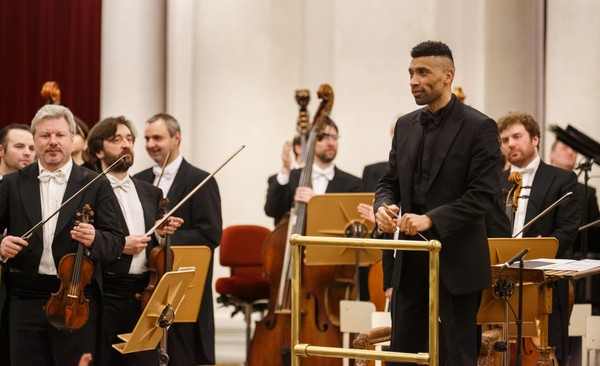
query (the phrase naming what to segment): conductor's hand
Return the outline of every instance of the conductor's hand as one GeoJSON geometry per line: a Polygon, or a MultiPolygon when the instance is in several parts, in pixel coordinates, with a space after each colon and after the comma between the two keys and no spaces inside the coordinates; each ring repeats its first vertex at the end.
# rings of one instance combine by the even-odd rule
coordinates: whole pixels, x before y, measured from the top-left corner
{"type": "Polygon", "coordinates": [[[24,247],[28,246],[28,242],[19,237],[13,236],[5,236],[0,245],[0,256],[5,259],[14,258],[22,249],[24,247]]]}
{"type": "Polygon", "coordinates": [[[397,205],[389,205],[387,206],[380,206],[377,211],[375,215],[377,226],[381,231],[388,233],[394,233],[396,230],[397,222],[396,215],[400,210],[397,205]]]}
{"type": "Polygon", "coordinates": [[[409,213],[402,215],[402,216],[398,224],[400,231],[406,235],[417,235],[418,232],[422,232],[427,230],[432,227],[432,221],[428,216],[424,215],[420,215],[409,213]]]}
{"type": "Polygon", "coordinates": [[[176,217],[171,216],[160,226],[156,229],[156,233],[161,237],[165,237],[167,235],[171,235],[175,233],[178,228],[182,225],[184,221],[182,218],[176,217]]]}
{"type": "Polygon", "coordinates": [[[309,187],[298,187],[296,190],[294,197],[294,200],[300,202],[307,203],[314,194],[314,191],[309,187]]]}
{"type": "Polygon", "coordinates": [[[70,232],[72,239],[73,239],[81,243],[87,247],[91,247],[94,242],[95,238],[95,229],[93,225],[88,223],[84,223],[82,222],[73,228],[70,232]]]}
{"type": "Polygon", "coordinates": [[[358,207],[357,205],[357,210],[362,218],[372,223],[375,223],[375,217],[373,209],[373,206],[363,203],[359,203],[358,207]]]}
{"type": "Polygon", "coordinates": [[[133,235],[125,237],[125,244],[123,252],[124,254],[133,255],[137,254],[145,250],[151,237],[142,235],[133,235]]]}

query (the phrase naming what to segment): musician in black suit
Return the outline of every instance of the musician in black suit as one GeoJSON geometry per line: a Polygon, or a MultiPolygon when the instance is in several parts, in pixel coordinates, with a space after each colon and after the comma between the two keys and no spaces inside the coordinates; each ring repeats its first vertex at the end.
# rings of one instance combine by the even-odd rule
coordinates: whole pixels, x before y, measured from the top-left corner
{"type": "MultiPolygon", "coordinates": [[[[106,118],[95,125],[89,133],[87,153],[95,168],[103,171],[123,156],[128,155],[126,159],[110,171],[107,176],[115,193],[121,210],[115,213],[119,219],[125,238],[125,244],[123,252],[117,260],[102,263],[104,299],[103,306],[100,349],[95,359],[97,365],[117,365],[142,366],[158,364],[158,354],[156,350],[122,354],[115,350],[111,345],[122,342],[117,335],[132,332],[141,314],[140,302],[135,296],[143,294],[145,288],[149,283],[149,267],[148,258],[151,250],[158,244],[155,235],[143,235],[154,226],[157,217],[159,204],[162,199],[162,191],[149,183],[128,176],[128,169],[133,165],[134,159],[133,147],[136,136],[136,130],[132,123],[123,116],[106,118]]],[[[165,226],[156,230],[160,235],[173,234],[175,229],[180,226],[183,220],[172,216],[165,226]]]]}
{"type": "MultiPolygon", "coordinates": [[[[455,70],[451,50],[441,42],[427,41],[415,46],[411,51],[412,61],[409,68],[411,90],[417,104],[427,106],[398,118],[396,125],[386,173],[378,184],[375,196],[376,221],[380,230],[389,233],[399,230],[400,239],[421,240],[416,234],[441,241],[439,298],[440,332],[440,365],[476,365],[478,337],[476,318],[482,290],[491,286],[491,275],[485,218],[486,212],[495,205],[500,189],[501,155],[496,124],[491,118],[457,100],[450,90],[455,70]]],[[[412,353],[428,351],[428,267],[428,252],[398,251],[385,251],[383,255],[384,285],[391,285],[385,292],[391,301],[392,331],[391,350],[412,353]]]]}
{"type": "Polygon", "coordinates": [[[121,253],[125,239],[114,214],[119,210],[117,200],[107,179],[103,177],[98,180],[85,191],[77,196],[41,227],[27,241],[20,237],[44,218],[48,218],[61,204],[97,176],[95,172],[74,164],[71,155],[75,125],[72,113],[65,107],[58,105],[46,105],[38,111],[31,124],[38,161],[12,174],[5,176],[0,187],[0,232],[7,230],[8,235],[1,235],[0,255],[8,267],[7,285],[10,301],[9,310],[9,324],[11,365],[75,365],[83,353],[95,351],[101,288],[101,276],[99,262],[113,260],[121,253]],[[94,273],[90,284],[85,286],[84,293],[89,302],[90,312],[87,322],[81,329],[70,331],[57,329],[48,322],[43,309],[51,294],[59,289],[60,281],[57,275],[60,269],[59,262],[63,256],[77,252],[80,243],[85,246],[84,253],[94,262],[94,273]],[[93,223],[74,224],[74,215],[88,203],[94,211],[93,223]]]}
{"type": "MultiPolygon", "coordinates": [[[[549,165],[540,160],[538,149],[540,138],[540,126],[530,114],[515,112],[501,117],[498,122],[503,152],[511,164],[511,168],[503,173],[503,183],[506,192],[511,186],[507,179],[511,171],[519,171],[522,176],[522,187],[518,207],[514,217],[513,237],[523,230],[523,226],[568,192],[573,192],[573,197],[538,220],[516,237],[554,237],[560,242],[556,258],[572,258],[574,242],[580,222],[580,204],[578,198],[576,175],[572,172],[549,165]]],[[[560,365],[567,361],[568,353],[568,323],[569,317],[568,294],[568,282],[562,279],[553,290],[552,313],[549,318],[549,345],[556,348],[556,356],[560,365]]]]}
{"type": "Polygon", "coordinates": [[[362,180],[363,187],[366,192],[374,192],[378,183],[381,178],[385,173],[387,165],[387,161],[383,162],[380,162],[368,165],[363,169],[362,180]]]}
{"type": "MultiPolygon", "coordinates": [[[[210,174],[189,164],[180,154],[181,131],[178,121],[169,114],[161,113],[150,118],[147,122],[145,131],[146,149],[157,165],[134,176],[140,180],[156,184],[161,173],[161,167],[165,161],[169,150],[171,151],[165,170],[158,186],[169,200],[169,209],[176,205],[190,192],[210,174]]],[[[215,365],[215,332],[212,289],[213,257],[211,256],[197,323],[175,323],[169,328],[168,349],[171,364],[184,366],[199,365],[215,365]]],[[[192,198],[175,211],[174,215],[183,219],[184,223],[171,238],[172,246],[189,245],[207,245],[213,254],[221,239],[222,225],[220,194],[216,180],[212,178],[194,194],[192,198]]]]}
{"type": "Polygon", "coordinates": [[[309,199],[315,194],[350,192],[362,192],[361,179],[337,168],[333,162],[337,154],[338,144],[338,127],[329,117],[325,117],[323,130],[318,133],[312,170],[312,187],[299,187],[300,176],[302,169],[285,170],[285,165],[274,179],[270,179],[264,209],[267,216],[274,218],[276,223],[291,209],[294,201],[308,203],[309,199]]]}

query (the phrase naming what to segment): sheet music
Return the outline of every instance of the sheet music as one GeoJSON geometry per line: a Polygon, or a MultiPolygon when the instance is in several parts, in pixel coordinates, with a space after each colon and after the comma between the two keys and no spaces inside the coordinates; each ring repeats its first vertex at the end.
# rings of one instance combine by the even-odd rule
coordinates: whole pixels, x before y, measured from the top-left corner
{"type": "MultiPolygon", "coordinates": [[[[524,268],[547,270],[573,271],[576,272],[585,272],[595,268],[600,268],[600,260],[588,259],[581,260],[567,259],[538,258],[540,259],[528,260],[524,260],[524,268]]],[[[519,268],[519,263],[515,262],[511,267],[515,268],[519,268]]],[[[502,264],[497,265],[501,266],[502,264]]]]}

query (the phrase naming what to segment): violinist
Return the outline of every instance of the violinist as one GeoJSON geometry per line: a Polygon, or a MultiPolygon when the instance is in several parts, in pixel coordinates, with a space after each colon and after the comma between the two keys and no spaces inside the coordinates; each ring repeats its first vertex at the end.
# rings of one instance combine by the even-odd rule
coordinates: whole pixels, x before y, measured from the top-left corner
{"type": "Polygon", "coordinates": [[[6,126],[0,130],[0,181],[4,175],[17,171],[32,163],[35,157],[35,150],[33,141],[33,137],[28,126],[24,124],[18,124],[14,123],[6,126]]]}
{"type": "Polygon", "coordinates": [[[0,234],[7,230],[7,235],[1,235],[0,256],[9,269],[6,280],[9,299],[9,336],[11,365],[75,365],[83,353],[95,351],[101,286],[100,261],[115,260],[121,252],[124,244],[124,237],[114,214],[119,208],[116,198],[107,179],[103,177],[73,199],[26,240],[20,237],[29,230],[57,210],[60,205],[98,175],[93,172],[74,164],[71,155],[76,127],[72,113],[62,105],[45,105],[36,114],[31,124],[31,129],[38,161],[12,174],[7,175],[0,186],[0,234]],[[85,251],[94,264],[94,274],[90,284],[84,288],[85,297],[89,302],[89,317],[85,325],[78,330],[68,331],[55,329],[48,321],[43,310],[52,293],[57,291],[62,284],[57,275],[63,277],[66,273],[58,273],[59,263],[63,256],[76,252],[81,243],[86,247],[85,251]],[[80,223],[75,226],[74,215],[87,204],[95,211],[94,223],[80,223]]]}
{"type": "MultiPolygon", "coordinates": [[[[221,204],[218,186],[215,179],[211,178],[193,197],[173,213],[184,220],[183,224],[171,237],[171,246],[190,245],[207,245],[212,253],[198,319],[196,323],[175,323],[169,328],[168,341],[168,351],[170,358],[170,364],[186,366],[197,365],[215,365],[215,332],[212,289],[212,279],[214,252],[220,241],[222,230],[221,204]]],[[[139,179],[155,185],[160,180],[159,186],[169,201],[169,210],[176,205],[201,182],[210,174],[193,166],[184,159],[179,149],[182,138],[179,122],[171,115],[159,112],[147,121],[144,134],[147,152],[157,165],[134,176],[139,179]],[[166,166],[161,178],[162,167],[168,155],[166,166]]]]}
{"type": "MultiPolygon", "coordinates": [[[[577,189],[577,178],[574,172],[554,167],[543,162],[539,157],[540,128],[538,122],[528,113],[513,112],[505,115],[498,120],[498,127],[501,139],[502,150],[511,165],[510,169],[502,174],[505,188],[509,189],[510,185],[507,181],[510,172],[520,171],[523,182],[517,210],[514,217],[513,236],[521,231],[525,224],[568,192],[573,192],[573,197],[557,207],[553,212],[542,217],[517,237],[554,237],[560,242],[556,258],[572,258],[573,245],[580,223],[580,207],[577,189]]],[[[560,365],[567,361],[568,354],[568,322],[569,318],[568,287],[566,280],[559,280],[553,289],[552,312],[549,318],[549,345],[556,348],[556,356],[560,365]]]]}
{"type": "MultiPolygon", "coordinates": [[[[500,192],[501,158],[497,127],[491,118],[457,100],[451,89],[455,71],[452,53],[449,47],[442,42],[428,41],[416,45],[411,52],[412,61],[409,66],[410,87],[416,103],[423,107],[400,117],[396,123],[387,169],[375,192],[375,210],[378,229],[391,234],[398,230],[400,239],[421,240],[419,234],[441,241],[439,298],[440,332],[440,365],[476,366],[478,337],[476,319],[483,289],[488,288],[491,282],[491,273],[485,219],[485,215],[497,201],[496,195],[500,192]]],[[[386,294],[391,301],[392,335],[390,349],[395,352],[428,352],[428,252],[384,251],[382,259],[386,294]]]]}
{"type": "MultiPolygon", "coordinates": [[[[110,171],[107,176],[115,193],[121,210],[116,213],[125,237],[125,246],[119,259],[102,263],[103,281],[103,304],[101,338],[101,348],[95,358],[97,365],[137,365],[141,366],[158,364],[158,354],[155,350],[125,354],[121,354],[112,348],[112,344],[120,342],[118,335],[132,332],[141,314],[141,306],[135,295],[141,294],[149,281],[148,268],[148,253],[158,243],[155,237],[143,236],[146,232],[154,226],[159,203],[162,198],[162,191],[149,183],[141,181],[128,175],[128,171],[134,161],[134,146],[136,131],[132,123],[123,116],[106,118],[95,125],[89,133],[87,154],[97,169],[104,170],[124,155],[131,156],[110,171]]],[[[184,220],[171,216],[166,226],[157,230],[160,236],[173,234],[184,220]]]]}
{"type": "Polygon", "coordinates": [[[328,117],[324,117],[324,129],[318,133],[316,142],[312,178],[312,187],[298,187],[301,169],[295,169],[288,171],[284,166],[275,179],[270,180],[264,209],[266,214],[277,222],[290,210],[294,201],[308,203],[309,199],[315,194],[351,192],[362,192],[362,184],[360,178],[338,169],[334,164],[334,160],[337,154],[339,134],[337,125],[328,117]]]}

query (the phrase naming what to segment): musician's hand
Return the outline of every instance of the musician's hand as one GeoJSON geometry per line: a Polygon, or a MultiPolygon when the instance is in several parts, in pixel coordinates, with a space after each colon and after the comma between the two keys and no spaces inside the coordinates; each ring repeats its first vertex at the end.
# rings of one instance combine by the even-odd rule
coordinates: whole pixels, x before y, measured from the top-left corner
{"type": "Polygon", "coordinates": [[[292,160],[291,156],[292,152],[292,142],[287,140],[284,144],[282,151],[282,170],[281,172],[285,174],[290,174],[290,173],[292,166],[292,160]]]}
{"type": "Polygon", "coordinates": [[[391,287],[385,290],[385,295],[387,299],[391,301],[392,300],[392,296],[393,288],[391,287]]]}
{"type": "Polygon", "coordinates": [[[160,226],[156,229],[156,232],[160,237],[164,237],[166,235],[170,235],[174,234],[179,227],[181,227],[184,222],[183,218],[175,217],[171,216],[160,226]]]}
{"type": "Polygon", "coordinates": [[[432,221],[428,216],[424,215],[420,215],[409,213],[402,215],[398,225],[401,232],[407,235],[417,235],[418,232],[422,232],[427,230],[432,227],[432,221]]]}
{"type": "Polygon", "coordinates": [[[296,190],[294,197],[294,200],[300,202],[307,203],[314,194],[314,191],[309,187],[298,187],[296,190]]]}
{"type": "Polygon", "coordinates": [[[81,357],[78,366],[88,366],[89,364],[92,360],[92,354],[90,353],[84,353],[81,357]]]}
{"type": "Polygon", "coordinates": [[[70,233],[72,238],[73,239],[81,243],[87,247],[91,247],[94,242],[95,238],[95,230],[94,226],[88,223],[82,222],[73,228],[70,233]]]}
{"type": "Polygon", "coordinates": [[[367,204],[361,203],[360,203],[357,208],[358,211],[361,217],[368,221],[372,223],[375,223],[375,215],[373,210],[373,206],[367,204]]]}
{"type": "Polygon", "coordinates": [[[397,221],[395,217],[400,210],[397,205],[390,205],[386,207],[382,206],[379,207],[375,216],[377,226],[381,231],[389,233],[393,233],[396,231],[397,221]]]}
{"type": "Polygon", "coordinates": [[[6,236],[0,243],[0,256],[5,259],[14,258],[22,249],[24,247],[28,246],[28,242],[19,237],[13,236],[6,236]]]}
{"type": "Polygon", "coordinates": [[[129,236],[125,237],[125,245],[123,251],[124,254],[133,255],[137,254],[145,250],[148,244],[152,237],[141,235],[137,235],[135,236],[129,236]]]}

